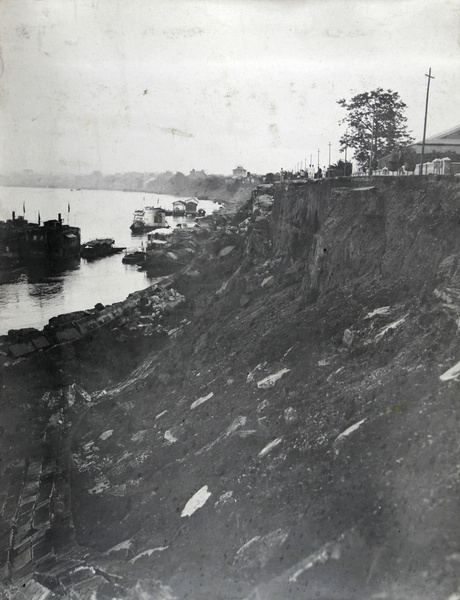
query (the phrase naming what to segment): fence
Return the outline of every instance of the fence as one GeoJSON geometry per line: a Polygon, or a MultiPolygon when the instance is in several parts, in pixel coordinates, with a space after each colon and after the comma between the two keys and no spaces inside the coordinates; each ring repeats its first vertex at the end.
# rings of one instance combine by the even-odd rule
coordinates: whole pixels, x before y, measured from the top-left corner
{"type": "MultiPolygon", "coordinates": [[[[448,175],[460,173],[460,162],[453,162],[448,157],[440,159],[438,158],[430,162],[423,163],[423,169],[422,173],[425,175],[433,174],[438,175],[448,175]]],[[[386,166],[385,168],[372,170],[374,175],[416,175],[420,174],[420,164],[417,164],[414,171],[406,171],[404,167],[402,167],[397,171],[392,172],[386,166]]]]}

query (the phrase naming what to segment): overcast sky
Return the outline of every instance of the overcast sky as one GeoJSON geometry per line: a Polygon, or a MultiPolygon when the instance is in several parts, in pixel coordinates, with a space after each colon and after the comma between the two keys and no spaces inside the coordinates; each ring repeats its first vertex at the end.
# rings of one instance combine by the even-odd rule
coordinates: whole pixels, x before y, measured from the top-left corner
{"type": "Polygon", "coordinates": [[[345,115],[336,100],[379,87],[398,91],[407,108],[408,126],[417,140],[422,137],[428,67],[432,68],[427,135],[432,135],[460,124],[460,1],[454,0],[23,0],[0,0],[0,97],[1,173],[25,169],[46,172],[113,172],[205,169],[209,173],[229,173],[238,163],[258,174],[292,167],[311,156],[315,165],[319,148],[321,165],[327,165],[330,141],[332,163],[340,158],[338,141],[343,130],[338,121],[345,115]]]}

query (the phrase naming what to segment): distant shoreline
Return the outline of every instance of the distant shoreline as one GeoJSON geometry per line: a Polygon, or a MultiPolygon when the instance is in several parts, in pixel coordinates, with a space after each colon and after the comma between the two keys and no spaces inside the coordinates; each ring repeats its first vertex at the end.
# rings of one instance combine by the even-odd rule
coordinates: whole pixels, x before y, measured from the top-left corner
{"type": "Polygon", "coordinates": [[[57,176],[36,173],[16,174],[0,176],[0,186],[11,187],[50,189],[110,191],[133,193],[168,195],[178,197],[195,197],[199,200],[206,200],[219,202],[229,207],[247,198],[253,188],[263,182],[265,178],[255,175],[250,175],[244,178],[220,175],[208,175],[201,171],[185,175],[181,173],[164,173],[160,174],[144,173],[130,173],[110,175],[104,175],[98,171],[88,175],[70,175],[57,176]]]}

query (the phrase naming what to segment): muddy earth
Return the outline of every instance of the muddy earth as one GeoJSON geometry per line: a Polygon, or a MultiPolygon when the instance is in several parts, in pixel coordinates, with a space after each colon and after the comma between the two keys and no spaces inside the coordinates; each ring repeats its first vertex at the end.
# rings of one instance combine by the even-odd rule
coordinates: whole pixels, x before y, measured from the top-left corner
{"type": "Polygon", "coordinates": [[[387,178],[370,180],[348,179],[262,187],[237,209],[203,219],[195,230],[178,233],[169,251],[148,263],[152,275],[168,276],[137,306],[74,342],[53,345],[26,358],[3,357],[1,375],[0,484],[0,598],[34,600],[61,598],[88,600],[269,600],[460,599],[459,423],[460,411],[460,180],[452,178],[387,178]]]}

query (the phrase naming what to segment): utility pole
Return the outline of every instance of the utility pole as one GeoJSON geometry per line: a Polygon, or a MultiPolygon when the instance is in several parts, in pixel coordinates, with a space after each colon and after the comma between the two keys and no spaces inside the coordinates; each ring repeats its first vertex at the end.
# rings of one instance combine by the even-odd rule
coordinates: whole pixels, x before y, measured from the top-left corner
{"type": "Polygon", "coordinates": [[[319,170],[320,160],[320,149],[317,150],[318,158],[318,168],[319,170]]]}
{"type": "Polygon", "coordinates": [[[431,66],[429,69],[429,73],[424,75],[428,78],[426,100],[425,112],[424,123],[423,135],[421,155],[421,159],[419,175],[423,175],[423,171],[424,153],[425,148],[426,128],[427,122],[428,104],[429,96],[430,80],[435,78],[431,74],[431,66]]]}
{"type": "Polygon", "coordinates": [[[330,172],[331,162],[331,142],[328,143],[329,149],[329,170],[330,172]]]}
{"type": "Polygon", "coordinates": [[[374,140],[375,122],[375,100],[374,102],[373,109],[372,128],[371,147],[370,147],[369,168],[369,174],[371,177],[372,173],[373,151],[374,140]]]}
{"type": "Polygon", "coordinates": [[[344,159],[345,157],[344,172],[344,176],[348,175],[347,174],[347,144],[346,142],[345,149],[345,154],[344,159]]]}

